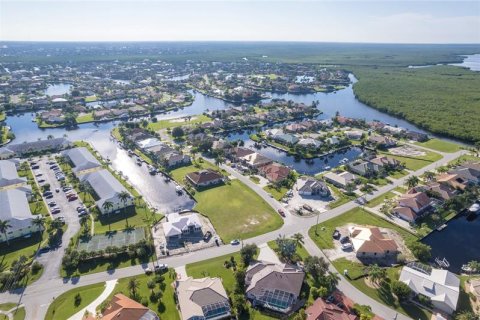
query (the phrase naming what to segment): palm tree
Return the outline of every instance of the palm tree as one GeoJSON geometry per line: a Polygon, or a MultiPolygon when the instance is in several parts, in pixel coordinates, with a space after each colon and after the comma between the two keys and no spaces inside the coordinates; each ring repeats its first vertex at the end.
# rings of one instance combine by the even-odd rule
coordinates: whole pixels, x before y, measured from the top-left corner
{"type": "Polygon", "coordinates": [[[124,206],[123,210],[124,210],[125,217],[126,223],[127,229],[128,227],[128,218],[126,210],[126,204],[127,202],[130,198],[130,194],[128,192],[124,191],[123,191],[119,193],[118,198],[123,202],[124,206]]]}
{"type": "Polygon", "coordinates": [[[7,236],[7,231],[12,227],[9,222],[8,220],[0,220],[0,233],[2,233],[6,240],[8,246],[9,244],[9,240],[7,236]]]}
{"type": "Polygon", "coordinates": [[[42,235],[43,235],[45,224],[46,221],[44,217],[40,215],[36,217],[32,220],[32,226],[36,227],[37,229],[41,230],[42,235]]]}
{"type": "Polygon", "coordinates": [[[386,274],[386,270],[380,267],[376,264],[372,264],[368,269],[368,274],[371,282],[377,284],[378,284],[379,280],[381,280],[385,278],[386,274]]]}
{"type": "Polygon", "coordinates": [[[128,288],[134,298],[136,296],[136,292],[139,286],[138,280],[134,278],[133,278],[129,280],[128,284],[128,288]]]}
{"type": "Polygon", "coordinates": [[[297,247],[300,245],[298,244],[303,244],[304,242],[304,238],[303,234],[299,233],[295,233],[292,237],[296,242],[297,247]]]}
{"type": "Polygon", "coordinates": [[[223,157],[219,156],[215,158],[215,165],[219,166],[223,164],[224,162],[224,161],[223,157]]]}
{"type": "Polygon", "coordinates": [[[329,272],[328,271],[328,275],[325,277],[325,281],[329,291],[331,291],[335,290],[335,289],[338,284],[340,280],[340,278],[337,273],[329,272]]]}
{"type": "Polygon", "coordinates": [[[150,289],[152,294],[153,294],[153,291],[156,286],[156,285],[155,281],[151,280],[150,279],[147,283],[147,288],[150,289]]]}
{"type": "Polygon", "coordinates": [[[435,177],[435,174],[431,171],[426,171],[424,174],[424,176],[426,181],[430,181],[434,179],[433,178],[435,177]]]}
{"type": "MultiPolygon", "coordinates": [[[[109,201],[105,201],[102,205],[102,209],[109,214],[110,214],[111,210],[113,207],[113,203],[109,201]]],[[[109,234],[111,231],[111,226],[110,219],[108,219],[109,227],[109,234]]]]}
{"type": "Polygon", "coordinates": [[[412,188],[418,185],[419,181],[419,178],[417,176],[413,175],[411,176],[407,179],[406,183],[409,188],[412,188]]]}

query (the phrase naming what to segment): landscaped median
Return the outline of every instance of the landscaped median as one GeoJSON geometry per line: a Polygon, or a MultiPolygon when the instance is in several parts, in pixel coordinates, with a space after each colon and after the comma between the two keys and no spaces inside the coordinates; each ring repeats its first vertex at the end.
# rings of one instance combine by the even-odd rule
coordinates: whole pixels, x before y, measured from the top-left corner
{"type": "MultiPolygon", "coordinates": [[[[195,190],[194,196],[197,201],[195,209],[209,218],[218,233],[224,242],[228,242],[234,238],[244,239],[249,238],[278,229],[283,223],[281,217],[263,199],[247,186],[238,180],[234,179],[221,185],[201,190],[195,190]]],[[[181,184],[185,185],[184,180],[186,174],[204,169],[212,169],[217,171],[221,171],[219,168],[207,162],[200,158],[196,160],[194,165],[182,167],[172,170],[170,173],[175,180],[181,184]]]]}

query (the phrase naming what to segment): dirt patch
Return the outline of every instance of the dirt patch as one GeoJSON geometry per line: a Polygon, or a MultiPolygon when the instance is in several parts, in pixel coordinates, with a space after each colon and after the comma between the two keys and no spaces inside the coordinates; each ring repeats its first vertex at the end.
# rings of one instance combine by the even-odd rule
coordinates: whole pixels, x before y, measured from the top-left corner
{"type": "Polygon", "coordinates": [[[426,152],[423,151],[410,146],[400,146],[402,147],[398,147],[390,149],[389,152],[394,155],[404,156],[417,157],[425,156],[426,152]]]}
{"type": "Polygon", "coordinates": [[[369,277],[366,277],[364,280],[365,284],[369,287],[374,289],[378,289],[382,286],[379,284],[375,283],[371,281],[369,277]]]}

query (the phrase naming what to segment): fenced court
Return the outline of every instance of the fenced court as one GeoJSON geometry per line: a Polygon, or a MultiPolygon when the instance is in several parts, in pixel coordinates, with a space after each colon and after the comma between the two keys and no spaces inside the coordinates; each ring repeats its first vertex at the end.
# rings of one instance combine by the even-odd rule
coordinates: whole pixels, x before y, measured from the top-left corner
{"type": "Polygon", "coordinates": [[[118,231],[107,234],[103,234],[95,235],[87,241],[80,240],[78,244],[78,250],[80,251],[84,250],[88,252],[94,252],[99,250],[103,250],[109,246],[120,247],[126,245],[135,244],[144,239],[145,239],[145,232],[144,228],[136,228],[134,229],[118,231]]]}

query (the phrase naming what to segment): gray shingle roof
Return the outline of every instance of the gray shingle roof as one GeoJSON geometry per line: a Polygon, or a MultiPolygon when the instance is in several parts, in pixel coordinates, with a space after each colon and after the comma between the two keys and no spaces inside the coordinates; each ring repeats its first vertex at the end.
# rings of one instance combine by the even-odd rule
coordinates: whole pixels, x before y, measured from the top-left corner
{"type": "Polygon", "coordinates": [[[26,178],[20,178],[18,175],[15,164],[13,161],[5,160],[0,160],[0,188],[3,187],[7,186],[24,182],[26,182],[26,178]]]}
{"type": "Polygon", "coordinates": [[[24,227],[30,225],[30,222],[33,217],[30,210],[27,198],[25,192],[17,189],[7,189],[9,190],[0,191],[0,220],[8,220],[13,230],[24,227]]]}
{"type": "Polygon", "coordinates": [[[124,191],[128,193],[132,197],[126,188],[106,169],[103,169],[98,171],[86,174],[81,178],[81,181],[85,181],[89,183],[99,198],[97,205],[101,207],[106,200],[117,203],[120,202],[118,195],[124,191]]]}
{"type": "Polygon", "coordinates": [[[64,151],[63,154],[66,157],[73,163],[74,167],[72,170],[75,172],[82,171],[95,168],[101,166],[101,164],[90,152],[87,148],[83,147],[79,147],[64,151]]]}

